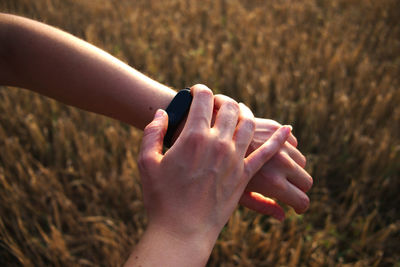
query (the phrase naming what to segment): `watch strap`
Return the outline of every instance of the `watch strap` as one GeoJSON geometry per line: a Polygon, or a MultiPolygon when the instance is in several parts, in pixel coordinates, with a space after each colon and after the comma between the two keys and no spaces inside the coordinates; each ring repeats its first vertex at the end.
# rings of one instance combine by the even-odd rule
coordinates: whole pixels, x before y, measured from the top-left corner
{"type": "Polygon", "coordinates": [[[168,117],[168,128],[164,138],[164,146],[170,148],[172,145],[172,140],[173,136],[180,124],[186,116],[190,108],[192,100],[192,96],[188,87],[179,91],[168,106],[166,110],[168,117]]]}

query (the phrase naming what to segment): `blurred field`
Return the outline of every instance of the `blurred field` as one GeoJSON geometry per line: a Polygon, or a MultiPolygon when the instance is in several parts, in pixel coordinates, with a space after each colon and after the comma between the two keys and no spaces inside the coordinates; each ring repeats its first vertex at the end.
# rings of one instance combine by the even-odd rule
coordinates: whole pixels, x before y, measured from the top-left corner
{"type": "MultiPolygon", "coordinates": [[[[309,158],[307,167],[316,181],[310,193],[311,208],[304,216],[298,216],[289,209],[287,220],[282,224],[242,208],[237,210],[220,236],[209,262],[210,266],[400,266],[400,2],[396,0],[306,0],[266,1],[206,0],[200,1],[182,0],[92,1],[54,0],[1,0],[0,11],[19,14],[59,27],[100,47],[159,81],[178,89],[199,82],[249,105],[256,115],[292,124],[301,150],[309,158]]],[[[138,241],[146,224],[136,163],[141,132],[116,121],[68,107],[21,89],[0,87],[0,266],[117,266],[123,263],[133,245],[138,241]]]]}

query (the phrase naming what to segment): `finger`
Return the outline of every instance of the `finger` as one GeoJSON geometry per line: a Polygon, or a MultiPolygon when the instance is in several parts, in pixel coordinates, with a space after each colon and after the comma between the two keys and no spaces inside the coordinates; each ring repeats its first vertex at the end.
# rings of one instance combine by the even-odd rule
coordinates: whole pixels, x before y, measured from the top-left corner
{"type": "Polygon", "coordinates": [[[288,140],[286,141],[289,142],[292,146],[297,147],[298,143],[297,138],[291,133],[289,136],[288,140]]]}
{"type": "Polygon", "coordinates": [[[274,200],[263,196],[263,195],[253,192],[245,191],[241,197],[239,203],[244,206],[250,209],[262,214],[271,216],[275,218],[280,221],[283,221],[285,217],[285,213],[281,206],[274,200]]]}
{"type": "MultiPolygon", "coordinates": [[[[271,131],[275,131],[281,127],[282,125],[279,123],[273,120],[269,119],[255,118],[256,124],[256,135],[263,139],[263,142],[267,140],[266,136],[270,136],[272,134],[271,131]]],[[[295,147],[297,147],[298,143],[296,137],[291,133],[287,141],[295,147]]]]}
{"type": "Polygon", "coordinates": [[[302,191],[298,188],[289,182],[287,182],[288,192],[284,193],[285,192],[277,192],[276,197],[280,201],[294,208],[295,212],[299,214],[303,213],[308,209],[310,200],[308,196],[302,191]]]}
{"type": "Polygon", "coordinates": [[[306,192],[311,189],[311,188],[313,184],[313,180],[311,176],[309,175],[307,171],[306,171],[288,156],[284,153],[280,153],[276,155],[279,159],[280,164],[282,164],[282,165],[285,170],[288,181],[289,181],[294,185],[304,192],[306,192]]]}
{"type": "Polygon", "coordinates": [[[213,112],[213,104],[214,104],[212,91],[204,85],[196,85],[191,88],[193,98],[191,106],[185,126],[183,132],[190,130],[201,130],[210,128],[211,120],[213,112]]]}
{"type": "Polygon", "coordinates": [[[277,165],[277,166],[284,174],[290,182],[304,192],[306,192],[312,187],[313,181],[312,177],[298,164],[285,152],[279,152],[274,155],[273,160],[277,165]]]}
{"type": "Polygon", "coordinates": [[[162,156],[163,140],[167,129],[168,123],[168,117],[167,113],[163,110],[159,109],[155,114],[153,121],[145,127],[142,142],[141,148],[141,152],[142,156],[148,156],[157,155],[162,156]]]}
{"type": "Polygon", "coordinates": [[[291,144],[287,142],[283,147],[282,150],[300,166],[303,168],[305,168],[306,164],[306,159],[304,155],[294,146],[291,144]]]}
{"type": "MultiPolygon", "coordinates": [[[[218,110],[222,105],[224,103],[228,101],[234,101],[233,99],[227,96],[220,94],[218,94],[214,96],[214,109],[218,110]]],[[[268,124],[276,127],[276,130],[280,128],[282,125],[277,122],[273,120],[257,118],[255,118],[256,122],[256,131],[261,130],[262,132],[262,125],[264,125],[266,120],[267,122],[268,120],[268,124]]],[[[292,145],[297,148],[298,143],[297,138],[291,133],[287,141],[292,145]]]]}
{"type": "Polygon", "coordinates": [[[239,106],[236,101],[228,101],[224,103],[223,104],[219,110],[218,110],[214,126],[213,127],[218,133],[220,138],[230,140],[232,140],[233,135],[235,131],[237,123],[238,123],[239,111],[239,106]]]}
{"type": "Polygon", "coordinates": [[[224,104],[226,102],[235,101],[235,100],[225,95],[219,94],[218,94],[214,96],[214,108],[218,110],[220,107],[221,109],[222,104],[224,104]]]}
{"type": "Polygon", "coordinates": [[[240,110],[239,115],[239,123],[238,123],[234,137],[236,148],[241,157],[244,157],[253,137],[255,126],[254,116],[250,109],[242,103],[240,103],[239,106],[240,110]]]}
{"type": "Polygon", "coordinates": [[[305,212],[308,208],[309,204],[309,199],[307,195],[297,187],[289,182],[286,178],[274,173],[265,165],[257,174],[257,176],[260,175],[263,177],[260,179],[251,179],[246,188],[247,191],[253,191],[269,197],[274,198],[281,202],[286,204],[294,208],[297,213],[305,212]]]}
{"type": "Polygon", "coordinates": [[[288,126],[283,126],[276,131],[265,143],[249,155],[245,160],[245,169],[249,177],[246,178],[250,179],[275,153],[277,153],[282,146],[286,141],[290,133],[291,128],[288,126]]]}
{"type": "Polygon", "coordinates": [[[215,95],[214,96],[214,103],[213,114],[213,118],[211,124],[213,127],[215,123],[215,119],[218,111],[222,105],[224,103],[228,101],[235,101],[235,100],[225,95],[219,94],[215,95]]]}

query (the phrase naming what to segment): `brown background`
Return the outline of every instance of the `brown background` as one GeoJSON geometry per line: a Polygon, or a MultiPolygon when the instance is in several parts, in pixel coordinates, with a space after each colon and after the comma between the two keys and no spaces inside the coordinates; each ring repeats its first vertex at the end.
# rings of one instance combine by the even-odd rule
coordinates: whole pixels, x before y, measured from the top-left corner
{"type": "MultiPolygon", "coordinates": [[[[400,3],[395,0],[370,1],[358,0],[217,1],[163,0],[74,1],[70,0],[2,0],[0,4],[0,11],[20,14],[61,28],[98,46],[157,80],[178,89],[201,81],[217,92],[226,94],[249,105],[257,116],[270,118],[293,125],[301,150],[308,158],[307,169],[316,181],[310,193],[311,207],[305,215],[298,216],[289,208],[286,222],[281,223],[239,207],[222,232],[209,261],[209,266],[400,266],[400,220],[399,216],[400,198],[400,3]]],[[[146,224],[136,163],[141,132],[116,121],[68,107],[21,89],[0,87],[0,266],[53,266],[117,266],[123,263],[131,248],[140,237],[146,224]]]]}

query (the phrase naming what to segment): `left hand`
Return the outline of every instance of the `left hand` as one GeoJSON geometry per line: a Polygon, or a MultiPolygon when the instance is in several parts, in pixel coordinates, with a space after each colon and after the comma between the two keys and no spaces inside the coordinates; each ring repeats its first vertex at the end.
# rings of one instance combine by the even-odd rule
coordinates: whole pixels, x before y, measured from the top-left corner
{"type": "MultiPolygon", "coordinates": [[[[245,206],[260,213],[272,216],[277,219],[282,221],[285,216],[284,210],[272,197],[294,208],[297,213],[303,213],[308,209],[309,203],[309,198],[305,193],[310,189],[313,183],[313,179],[304,169],[306,163],[306,159],[296,147],[298,142],[295,137],[291,134],[287,141],[275,155],[260,169],[250,181],[240,200],[240,204],[245,206]]],[[[274,132],[282,126],[278,122],[267,119],[255,118],[256,127],[253,138],[247,153],[250,153],[262,145],[271,137],[274,132]]],[[[233,101],[229,97],[222,95],[216,95],[214,99],[214,112],[217,112],[223,103],[233,101]]]]}

